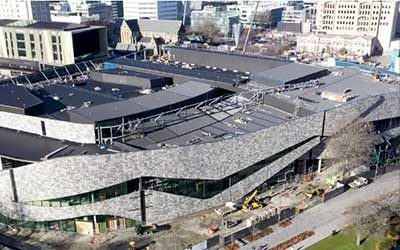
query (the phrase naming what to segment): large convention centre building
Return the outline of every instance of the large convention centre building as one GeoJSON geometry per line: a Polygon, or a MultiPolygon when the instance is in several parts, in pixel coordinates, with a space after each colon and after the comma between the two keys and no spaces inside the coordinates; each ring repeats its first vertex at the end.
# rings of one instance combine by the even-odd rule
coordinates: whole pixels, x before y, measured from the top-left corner
{"type": "Polygon", "coordinates": [[[190,214],[242,198],[257,188],[267,187],[289,180],[295,176],[317,170],[325,162],[320,158],[324,139],[334,134],[344,126],[358,119],[374,123],[382,136],[393,141],[399,134],[400,108],[399,84],[389,78],[379,81],[372,74],[351,68],[329,68],[293,63],[280,59],[248,56],[171,47],[166,49],[171,60],[167,62],[136,60],[130,56],[107,60],[100,65],[85,62],[0,81],[0,212],[2,220],[34,227],[75,231],[75,221],[85,220],[100,225],[111,218],[118,218],[118,223],[128,226],[136,221],[159,222],[190,214]]]}

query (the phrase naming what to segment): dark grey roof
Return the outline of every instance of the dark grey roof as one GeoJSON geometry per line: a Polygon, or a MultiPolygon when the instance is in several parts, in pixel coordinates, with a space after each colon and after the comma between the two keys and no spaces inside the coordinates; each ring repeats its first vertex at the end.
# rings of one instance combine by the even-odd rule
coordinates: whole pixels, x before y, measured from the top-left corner
{"type": "Polygon", "coordinates": [[[290,62],[286,60],[279,58],[273,57],[241,55],[236,53],[230,53],[196,49],[172,47],[168,47],[167,49],[174,59],[175,60],[188,63],[192,63],[197,65],[210,66],[214,66],[220,68],[226,68],[232,70],[236,70],[244,72],[258,72],[262,71],[283,65],[289,64],[290,62]]]}
{"type": "Polygon", "coordinates": [[[328,74],[329,72],[327,69],[315,66],[308,65],[304,64],[292,63],[274,68],[261,72],[254,74],[253,79],[258,83],[267,84],[265,85],[273,86],[287,84],[297,80],[298,79],[302,80],[305,78],[310,77],[310,81],[313,75],[318,74],[318,78],[328,74]]]}
{"type": "MultiPolygon", "coordinates": [[[[131,30],[131,31],[135,32],[133,31],[139,31],[138,20],[136,19],[133,19],[129,20],[124,20],[128,26],[131,30]]],[[[118,25],[122,25],[122,21],[121,23],[118,25]]]]}
{"type": "Polygon", "coordinates": [[[18,86],[10,84],[10,85],[6,84],[8,85],[0,85],[0,106],[5,106],[18,108],[22,109],[26,109],[31,107],[36,106],[42,103],[42,101],[38,98],[31,94],[28,90],[23,87],[18,86]]]}
{"type": "Polygon", "coordinates": [[[280,31],[291,32],[300,33],[302,30],[302,23],[293,23],[283,22],[279,22],[277,28],[280,31]]]}
{"type": "Polygon", "coordinates": [[[198,68],[188,69],[165,64],[157,63],[146,61],[133,60],[128,58],[119,58],[111,61],[112,62],[121,65],[131,67],[134,69],[144,69],[168,73],[176,75],[180,75],[194,77],[200,79],[204,79],[221,82],[227,83],[231,85],[235,84],[237,80],[240,73],[236,74],[230,71],[215,70],[203,68],[198,68]]]}
{"type": "Polygon", "coordinates": [[[74,122],[79,122],[90,123],[110,120],[118,118],[143,114],[150,114],[148,113],[154,111],[182,102],[188,101],[195,97],[204,95],[214,90],[214,88],[208,84],[192,81],[169,89],[151,94],[116,102],[109,103],[101,105],[73,110],[68,112],[70,116],[70,120],[74,122]]]}
{"type": "Polygon", "coordinates": [[[72,23],[60,22],[51,22],[39,21],[23,20],[1,19],[0,20],[0,26],[28,28],[33,29],[45,29],[58,30],[62,30],[66,31],[85,28],[89,27],[88,25],[72,23]]]}
{"type": "Polygon", "coordinates": [[[162,78],[162,77],[152,74],[135,71],[123,69],[115,68],[117,69],[109,69],[101,70],[100,72],[102,73],[120,75],[124,75],[133,76],[139,78],[150,79],[155,79],[162,78]]]}
{"type": "Polygon", "coordinates": [[[97,86],[93,84],[91,90],[75,87],[63,85],[48,85],[31,92],[45,103],[45,113],[51,113],[63,109],[68,106],[72,107],[79,108],[84,105],[85,102],[90,102],[90,105],[98,105],[111,102],[119,101],[119,98],[97,92],[93,89],[97,86]]]}
{"type": "Polygon", "coordinates": [[[6,25],[17,21],[18,20],[8,19],[0,19],[0,26],[6,26],[6,25]]]}
{"type": "Polygon", "coordinates": [[[17,131],[4,128],[0,128],[0,155],[11,158],[26,161],[38,161],[50,154],[55,153],[52,158],[65,156],[87,154],[106,153],[96,145],[85,145],[61,141],[24,132],[17,132],[17,131]]]}
{"type": "Polygon", "coordinates": [[[44,22],[40,21],[42,22],[37,22],[26,26],[27,28],[40,29],[47,29],[62,30],[67,31],[79,29],[88,28],[89,26],[87,25],[71,23],[61,22],[44,22]]]}
{"type": "Polygon", "coordinates": [[[143,43],[149,43],[153,40],[152,39],[151,37],[144,37],[140,38],[138,42],[143,43]]]}

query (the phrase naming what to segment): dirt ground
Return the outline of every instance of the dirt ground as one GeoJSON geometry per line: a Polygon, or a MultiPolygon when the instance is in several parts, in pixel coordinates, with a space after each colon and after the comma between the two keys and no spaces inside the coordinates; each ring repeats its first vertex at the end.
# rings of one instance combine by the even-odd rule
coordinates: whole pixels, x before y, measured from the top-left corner
{"type": "Polygon", "coordinates": [[[283,186],[278,189],[269,191],[269,198],[265,200],[268,207],[260,208],[249,212],[238,211],[228,216],[223,219],[214,212],[214,208],[210,209],[191,215],[179,218],[173,221],[163,223],[170,225],[170,229],[162,231],[152,235],[146,236],[137,236],[133,228],[125,230],[116,231],[94,236],[79,235],[75,233],[56,231],[45,231],[25,229],[4,230],[0,232],[44,249],[64,250],[69,249],[79,250],[108,249],[129,249],[129,242],[134,240],[137,247],[149,246],[150,249],[164,250],[169,249],[184,249],[189,245],[193,245],[214,236],[208,232],[208,228],[213,225],[218,226],[217,234],[227,235],[242,228],[246,227],[246,219],[253,215],[261,213],[271,207],[287,207],[306,203],[310,201],[305,198],[303,191],[304,187],[307,183],[301,182],[283,186]],[[241,223],[233,228],[227,229],[223,226],[223,221],[231,218],[242,219],[241,223]]]}

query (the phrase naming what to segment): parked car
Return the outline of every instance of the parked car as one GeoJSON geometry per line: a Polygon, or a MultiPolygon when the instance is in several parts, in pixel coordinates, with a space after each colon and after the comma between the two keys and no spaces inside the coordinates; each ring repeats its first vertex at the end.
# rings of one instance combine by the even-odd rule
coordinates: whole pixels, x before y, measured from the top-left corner
{"type": "Polygon", "coordinates": [[[368,184],[369,183],[367,178],[361,177],[356,178],[353,182],[352,182],[348,184],[350,187],[351,188],[359,188],[368,184]]]}

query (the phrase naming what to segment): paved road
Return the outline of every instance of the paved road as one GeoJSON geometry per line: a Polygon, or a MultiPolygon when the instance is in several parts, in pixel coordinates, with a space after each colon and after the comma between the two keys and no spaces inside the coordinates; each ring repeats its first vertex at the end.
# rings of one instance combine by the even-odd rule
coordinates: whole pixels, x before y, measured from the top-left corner
{"type": "Polygon", "coordinates": [[[333,199],[309,209],[292,220],[292,224],[285,228],[274,226],[274,232],[266,237],[251,243],[241,248],[242,249],[251,249],[254,247],[265,246],[272,247],[305,231],[314,231],[315,235],[301,242],[293,247],[295,249],[303,249],[313,244],[330,235],[332,231],[342,229],[348,225],[346,218],[346,216],[342,213],[347,209],[366,199],[371,200],[375,199],[385,194],[400,190],[400,170],[383,175],[374,182],[357,190],[349,190],[343,194],[333,199]]]}

